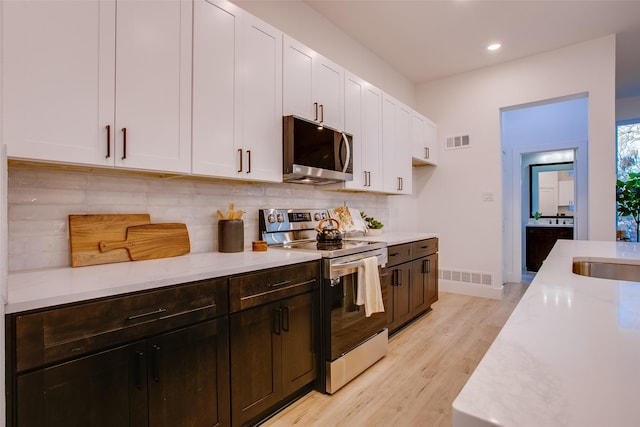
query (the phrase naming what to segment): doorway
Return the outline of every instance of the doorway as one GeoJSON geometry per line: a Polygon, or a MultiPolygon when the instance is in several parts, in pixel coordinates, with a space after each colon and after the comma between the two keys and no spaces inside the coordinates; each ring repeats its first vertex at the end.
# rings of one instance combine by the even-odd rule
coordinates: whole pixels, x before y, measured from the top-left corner
{"type": "MultiPolygon", "coordinates": [[[[502,169],[503,193],[504,239],[503,274],[505,281],[514,282],[522,281],[525,270],[525,242],[524,235],[526,225],[530,218],[529,181],[529,165],[536,163],[549,163],[566,161],[563,152],[573,154],[575,176],[574,235],[577,239],[587,239],[588,167],[588,94],[579,94],[572,96],[505,108],[501,109],[502,169]]],[[[529,275],[525,274],[524,279],[530,279],[529,275]]]]}
{"type": "Polygon", "coordinates": [[[576,170],[575,165],[576,149],[523,153],[521,157],[521,237],[522,281],[528,283],[533,279],[540,266],[541,259],[545,258],[557,237],[566,238],[575,236],[574,230],[577,200],[576,195],[576,170]]]}

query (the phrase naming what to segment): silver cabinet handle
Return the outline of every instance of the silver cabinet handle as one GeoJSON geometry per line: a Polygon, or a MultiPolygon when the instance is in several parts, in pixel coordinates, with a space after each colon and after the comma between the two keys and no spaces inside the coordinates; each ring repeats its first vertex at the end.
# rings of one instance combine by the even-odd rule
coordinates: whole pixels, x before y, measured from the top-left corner
{"type": "Polygon", "coordinates": [[[314,103],[315,116],[314,121],[318,121],[318,104],[319,103],[315,102],[314,103]]]}

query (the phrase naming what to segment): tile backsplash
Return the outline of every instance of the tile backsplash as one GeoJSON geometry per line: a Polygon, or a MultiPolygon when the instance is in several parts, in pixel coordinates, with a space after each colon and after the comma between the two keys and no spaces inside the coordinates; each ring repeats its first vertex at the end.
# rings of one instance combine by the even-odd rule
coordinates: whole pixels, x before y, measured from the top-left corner
{"type": "Polygon", "coordinates": [[[252,241],[258,239],[258,209],[267,207],[330,208],[346,204],[381,219],[387,230],[394,230],[388,222],[389,216],[388,196],[366,193],[349,193],[323,190],[319,187],[294,184],[258,184],[230,181],[156,177],[132,172],[72,171],[34,167],[10,166],[8,173],[8,196],[9,272],[70,266],[68,214],[123,213],[150,213],[152,223],[171,222],[186,223],[189,231],[192,253],[218,251],[216,209],[226,212],[229,202],[245,212],[245,250],[250,250],[252,241]]]}

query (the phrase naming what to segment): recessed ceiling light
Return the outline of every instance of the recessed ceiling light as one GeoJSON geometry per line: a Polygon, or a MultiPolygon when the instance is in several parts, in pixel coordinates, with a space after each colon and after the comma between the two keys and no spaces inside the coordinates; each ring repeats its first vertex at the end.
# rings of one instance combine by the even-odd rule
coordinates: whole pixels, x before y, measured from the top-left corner
{"type": "Polygon", "coordinates": [[[499,43],[492,43],[494,44],[490,44],[487,48],[489,51],[493,51],[497,50],[501,48],[501,44],[499,43]]]}

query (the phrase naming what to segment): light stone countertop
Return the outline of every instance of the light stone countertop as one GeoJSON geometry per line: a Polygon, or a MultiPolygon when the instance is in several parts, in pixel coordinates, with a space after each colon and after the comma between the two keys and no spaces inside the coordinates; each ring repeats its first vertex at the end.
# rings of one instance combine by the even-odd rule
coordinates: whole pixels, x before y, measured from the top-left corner
{"type": "Polygon", "coordinates": [[[388,246],[402,244],[426,239],[439,237],[439,233],[421,232],[386,232],[383,227],[383,233],[377,236],[365,235],[363,237],[362,233],[356,233],[348,238],[372,241],[377,241],[386,242],[388,246]]]}
{"type": "MultiPolygon", "coordinates": [[[[217,252],[190,254],[177,257],[143,261],[116,263],[72,268],[68,267],[9,273],[8,279],[8,289],[6,313],[14,313],[58,305],[146,290],[183,283],[243,273],[320,259],[320,254],[307,252],[270,249],[265,252],[254,252],[245,249],[242,253],[221,253],[217,252]]],[[[355,239],[386,242],[389,246],[438,236],[433,233],[384,233],[379,236],[351,236],[355,239]]]]}
{"type": "Polygon", "coordinates": [[[573,257],[591,257],[625,259],[640,263],[640,244],[617,242],[559,240],[505,325],[458,396],[453,403],[453,427],[508,426],[526,427],[577,426],[583,427],[596,426],[628,427],[640,425],[640,407],[638,396],[640,388],[640,282],[629,282],[585,277],[572,273],[573,257]]]}
{"type": "Polygon", "coordinates": [[[526,224],[526,227],[558,227],[573,228],[575,224],[564,224],[561,222],[557,224],[555,222],[551,223],[534,223],[526,224]]]}
{"type": "Polygon", "coordinates": [[[182,255],[178,257],[141,261],[106,264],[73,268],[69,267],[10,273],[8,277],[8,297],[6,312],[12,313],[121,294],[152,289],[177,284],[231,275],[320,259],[320,254],[279,250],[269,250],[265,252],[246,251],[235,253],[224,253],[214,252],[182,255]]]}

